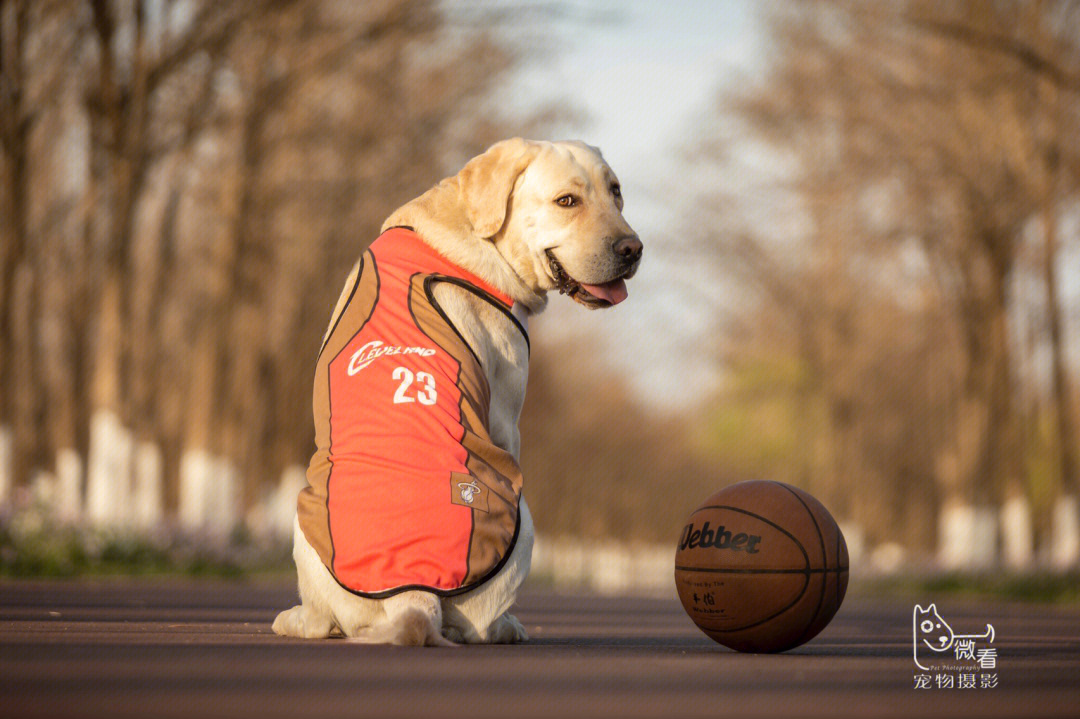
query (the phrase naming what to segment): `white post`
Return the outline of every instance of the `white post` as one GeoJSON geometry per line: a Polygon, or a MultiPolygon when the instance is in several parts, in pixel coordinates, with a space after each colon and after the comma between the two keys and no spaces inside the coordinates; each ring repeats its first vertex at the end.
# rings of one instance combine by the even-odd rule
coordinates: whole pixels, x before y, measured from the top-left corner
{"type": "Polygon", "coordinates": [[[866,540],[865,533],[861,525],[852,520],[838,523],[848,551],[849,565],[853,567],[861,564],[866,551],[866,540]]]}
{"type": "Polygon", "coordinates": [[[283,471],[277,488],[272,497],[269,512],[269,531],[272,536],[282,539],[287,538],[293,533],[293,520],[297,511],[297,498],[301,490],[307,486],[306,470],[302,465],[294,464],[286,467],[283,471]]]}
{"type": "Polygon", "coordinates": [[[975,513],[974,534],[972,540],[970,568],[975,569],[990,569],[997,565],[999,560],[998,541],[998,509],[993,506],[976,506],[975,513]]]}
{"type": "Polygon", "coordinates": [[[588,572],[590,586],[599,593],[606,595],[614,595],[626,592],[630,587],[632,559],[628,550],[619,543],[607,542],[589,552],[588,557],[590,566],[588,572]]]}
{"type": "Polygon", "coordinates": [[[1076,495],[1063,495],[1057,499],[1053,509],[1051,548],[1050,557],[1052,566],[1056,569],[1067,569],[1075,567],[1080,561],[1080,512],[1078,512],[1078,503],[1076,495]]]}
{"type": "Polygon", "coordinates": [[[993,507],[962,504],[953,504],[942,509],[939,519],[939,562],[943,568],[951,570],[971,570],[992,568],[997,560],[997,513],[993,507]]]}
{"type": "Polygon", "coordinates": [[[946,569],[956,569],[965,565],[966,555],[966,546],[969,542],[972,533],[973,519],[973,508],[968,505],[958,504],[951,504],[942,508],[939,515],[939,548],[938,557],[940,565],[946,569]]]}
{"type": "Polygon", "coordinates": [[[1016,495],[1007,500],[1002,507],[1000,515],[1002,538],[1002,551],[1004,563],[1012,569],[1031,568],[1034,557],[1034,545],[1032,516],[1030,504],[1024,496],[1016,495]]]}
{"type": "Polygon", "coordinates": [[[131,476],[132,455],[134,446],[132,433],[122,425],[118,416],[109,410],[98,410],[91,416],[87,482],[86,510],[88,519],[94,524],[114,524],[124,522],[130,513],[131,476]]]}
{"type": "Polygon", "coordinates": [[[239,522],[240,484],[239,471],[230,459],[223,457],[218,457],[213,460],[212,479],[207,494],[212,503],[208,510],[208,528],[217,541],[225,540],[239,522]]]}
{"type": "Polygon", "coordinates": [[[584,582],[587,573],[586,566],[587,557],[582,543],[578,540],[566,536],[555,541],[551,548],[554,558],[552,570],[554,584],[559,588],[574,587],[584,582]]]}
{"type": "Polygon", "coordinates": [[[39,469],[32,473],[29,487],[33,504],[44,509],[43,517],[55,517],[56,498],[57,490],[56,476],[50,472],[39,469]]]}
{"type": "Polygon", "coordinates": [[[75,523],[81,520],[83,508],[82,490],[83,470],[82,458],[76,450],[71,448],[65,448],[57,451],[56,460],[57,489],[56,506],[56,516],[60,521],[68,523],[75,523]]]}
{"type": "Polygon", "coordinates": [[[868,554],[868,564],[871,571],[881,575],[892,575],[904,568],[908,555],[907,550],[900,544],[896,542],[885,542],[874,547],[868,554]]]}
{"type": "Polygon", "coordinates": [[[675,561],[675,553],[672,547],[666,544],[649,544],[630,547],[631,557],[630,571],[631,575],[630,585],[634,592],[651,596],[666,596],[675,597],[675,589],[671,581],[674,571],[675,561]]]}
{"type": "Polygon", "coordinates": [[[132,507],[132,523],[140,530],[150,530],[161,525],[164,518],[163,475],[163,458],[161,450],[155,442],[143,441],[136,446],[134,464],[134,485],[132,507]]]}
{"type": "Polygon", "coordinates": [[[213,460],[209,453],[202,449],[184,450],[181,457],[179,469],[179,500],[178,517],[180,525],[185,531],[203,531],[208,523],[207,513],[209,502],[208,492],[211,481],[213,460]]]}
{"type": "Polygon", "coordinates": [[[15,483],[14,478],[14,434],[11,427],[6,424],[0,424],[0,510],[14,502],[13,492],[15,483]]]}

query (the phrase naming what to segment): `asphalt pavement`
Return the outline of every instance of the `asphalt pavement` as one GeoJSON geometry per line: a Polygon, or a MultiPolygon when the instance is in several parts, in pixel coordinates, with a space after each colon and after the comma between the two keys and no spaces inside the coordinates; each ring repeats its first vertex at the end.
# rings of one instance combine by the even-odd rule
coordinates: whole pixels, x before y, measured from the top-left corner
{"type": "Polygon", "coordinates": [[[927,598],[957,634],[983,632],[987,623],[994,625],[994,640],[976,645],[981,662],[973,672],[967,658],[921,670],[913,662],[912,601],[849,598],[829,627],[808,644],[781,655],[741,655],[711,642],[690,623],[677,600],[563,595],[537,589],[524,593],[514,611],[533,638],[526,644],[435,649],[360,645],[343,640],[295,640],[273,636],[269,626],[277,611],[294,604],[295,590],[287,582],[136,579],[41,581],[0,580],[0,717],[320,717],[581,717],[929,716],[944,717],[1080,716],[1080,608],[927,598]]]}

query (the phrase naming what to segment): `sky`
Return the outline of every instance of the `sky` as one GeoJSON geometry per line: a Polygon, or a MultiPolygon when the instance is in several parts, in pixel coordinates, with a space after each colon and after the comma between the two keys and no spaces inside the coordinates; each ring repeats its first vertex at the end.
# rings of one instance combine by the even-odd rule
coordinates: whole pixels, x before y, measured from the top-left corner
{"type": "Polygon", "coordinates": [[[627,0],[615,3],[566,2],[566,17],[552,23],[551,52],[522,71],[509,89],[508,103],[522,108],[560,98],[582,111],[583,121],[571,123],[567,136],[598,146],[621,181],[626,204],[624,215],[643,240],[645,249],[641,271],[628,284],[630,299],[614,308],[593,312],[553,295],[546,311],[532,323],[535,341],[585,334],[598,337],[605,359],[627,376],[640,398],[658,407],[676,409],[705,399],[718,381],[717,363],[709,357],[710,316],[679,287],[710,279],[696,276],[679,262],[680,207],[687,201],[688,188],[680,184],[682,153],[692,149],[703,120],[720,86],[752,79],[759,64],[761,31],[752,3],[739,0],[698,0],[668,1],[627,0]],[[604,19],[599,22],[581,21],[592,12],[604,19]]]}
{"type": "MultiPolygon", "coordinates": [[[[603,360],[626,375],[639,398],[659,409],[682,410],[712,397],[723,378],[723,369],[714,356],[720,312],[716,304],[703,305],[697,298],[702,294],[719,299],[729,313],[739,306],[739,298],[717,278],[707,276],[686,262],[683,211],[694,200],[695,184],[688,176],[686,157],[703,135],[716,129],[705,126],[720,90],[757,82],[765,71],[767,50],[763,16],[769,4],[747,0],[623,0],[619,2],[562,1],[560,18],[539,24],[534,14],[524,33],[543,26],[550,51],[522,70],[508,89],[507,105],[524,109],[560,98],[583,113],[581,121],[571,123],[566,136],[598,146],[622,183],[626,205],[624,214],[646,245],[640,271],[628,284],[629,300],[613,308],[592,313],[558,296],[552,296],[547,310],[532,322],[534,344],[585,336],[604,354],[603,360]]],[[[1060,292],[1067,307],[1080,305],[1080,273],[1062,272],[1060,292]]],[[[1080,332],[1072,331],[1074,338],[1066,347],[1072,364],[1080,367],[1080,332]]],[[[771,162],[747,146],[744,159],[751,165],[768,166],[771,162]]],[[[699,177],[698,181],[728,184],[733,178],[699,177]]],[[[1070,255],[1062,258],[1062,267],[1077,266],[1070,255]]],[[[1072,317],[1070,327],[1080,326],[1080,317],[1072,317]]],[[[1050,365],[1036,357],[1036,364],[1044,369],[1050,365]]],[[[1076,234],[1072,224],[1061,232],[1076,234]]]]}

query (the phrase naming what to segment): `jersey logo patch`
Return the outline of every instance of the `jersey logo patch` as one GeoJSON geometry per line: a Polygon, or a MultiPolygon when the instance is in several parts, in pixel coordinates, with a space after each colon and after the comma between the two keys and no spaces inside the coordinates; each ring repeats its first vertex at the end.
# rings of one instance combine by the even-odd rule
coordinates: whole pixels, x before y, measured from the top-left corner
{"type": "Polygon", "coordinates": [[[452,472],[450,477],[451,497],[452,503],[489,513],[488,498],[489,493],[487,487],[474,477],[468,474],[452,472]]]}

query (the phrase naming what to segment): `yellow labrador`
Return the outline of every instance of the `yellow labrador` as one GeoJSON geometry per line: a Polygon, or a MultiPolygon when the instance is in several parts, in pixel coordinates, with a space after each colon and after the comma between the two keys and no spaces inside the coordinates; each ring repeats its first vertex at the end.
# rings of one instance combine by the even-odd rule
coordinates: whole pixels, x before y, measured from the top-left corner
{"type": "MultiPolygon", "coordinates": [[[[558,290],[591,309],[619,304],[627,295],[625,281],[636,273],[643,245],[622,216],[623,203],[619,183],[597,149],[579,142],[542,142],[513,139],[495,144],[451,177],[392,213],[382,228],[406,226],[450,262],[468,271],[513,301],[513,316],[526,329],[528,316],[545,308],[547,291],[558,290]]],[[[294,528],[294,552],[301,604],[279,614],[272,627],[277,634],[315,639],[339,633],[363,642],[404,644],[503,643],[523,641],[529,638],[520,623],[508,612],[530,568],[534,526],[523,496],[519,502],[517,537],[508,556],[490,578],[472,589],[448,596],[420,590],[405,591],[380,598],[358,595],[339,584],[297,522],[294,528]]],[[[520,445],[518,422],[525,395],[528,366],[528,342],[510,317],[466,288],[452,283],[439,283],[433,294],[451,324],[478,360],[490,388],[489,431],[491,442],[517,459],[520,445]]],[[[355,268],[332,315],[327,338],[344,309],[358,272],[355,268]]]]}

